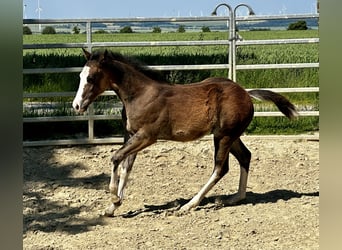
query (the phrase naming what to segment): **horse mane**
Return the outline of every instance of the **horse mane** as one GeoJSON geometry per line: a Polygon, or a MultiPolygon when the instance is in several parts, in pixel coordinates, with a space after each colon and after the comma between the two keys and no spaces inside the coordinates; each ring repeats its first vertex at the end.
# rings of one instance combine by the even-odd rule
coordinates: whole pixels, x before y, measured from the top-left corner
{"type": "MultiPolygon", "coordinates": [[[[160,71],[155,70],[148,68],[148,66],[144,63],[140,61],[135,58],[128,56],[126,56],[118,52],[115,52],[107,50],[107,54],[106,56],[111,60],[113,60],[118,61],[131,66],[136,70],[139,72],[152,79],[162,83],[169,83],[167,80],[160,71]]],[[[104,55],[105,51],[100,50],[102,51],[96,51],[92,53],[91,60],[98,60],[104,55]]]]}

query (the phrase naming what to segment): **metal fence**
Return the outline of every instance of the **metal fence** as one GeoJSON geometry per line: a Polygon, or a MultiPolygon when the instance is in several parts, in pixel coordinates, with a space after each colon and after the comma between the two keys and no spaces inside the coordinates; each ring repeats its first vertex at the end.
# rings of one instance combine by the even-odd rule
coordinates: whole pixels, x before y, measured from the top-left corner
{"type": "MultiPolygon", "coordinates": [[[[23,49],[75,48],[87,48],[90,50],[96,47],[144,47],[167,46],[209,46],[218,45],[231,46],[231,39],[223,40],[191,41],[168,41],[124,42],[92,42],[92,24],[95,23],[160,22],[178,22],[228,21],[228,17],[184,17],[180,18],[135,18],[91,19],[24,19],[23,24],[50,24],[73,23],[86,23],[86,43],[60,43],[38,44],[23,44],[23,49]]],[[[94,120],[122,119],[117,115],[95,115],[93,106],[91,105],[86,115],[80,116],[23,117],[23,123],[42,122],[71,121],[88,120],[88,138],[81,139],[59,140],[23,141],[23,146],[63,145],[109,143],[123,143],[123,137],[105,138],[94,138],[94,120]]],[[[220,64],[182,65],[164,65],[148,66],[157,70],[194,70],[227,69],[235,75],[235,70],[264,69],[307,68],[319,68],[319,62],[314,63],[265,64],[242,65],[220,64]]],[[[301,39],[284,39],[262,40],[235,41],[236,46],[261,45],[290,44],[298,44],[319,43],[319,38],[305,38],[301,39]]],[[[310,15],[263,16],[239,17],[235,20],[241,22],[248,21],[285,19],[318,18],[319,14],[312,14],[310,15]]],[[[23,74],[60,73],[80,72],[82,67],[69,67],[67,68],[45,68],[23,69],[23,74]]],[[[74,96],[75,92],[49,92],[47,93],[24,93],[22,98],[51,97],[57,97],[74,96]]],[[[276,92],[282,93],[289,92],[319,92],[319,87],[306,87],[302,88],[276,88],[268,89],[276,92]]],[[[255,112],[255,116],[281,116],[281,112],[255,112]]],[[[299,111],[300,116],[319,116],[319,111],[299,111]]],[[[116,95],[111,91],[107,91],[102,95],[116,95]]]]}

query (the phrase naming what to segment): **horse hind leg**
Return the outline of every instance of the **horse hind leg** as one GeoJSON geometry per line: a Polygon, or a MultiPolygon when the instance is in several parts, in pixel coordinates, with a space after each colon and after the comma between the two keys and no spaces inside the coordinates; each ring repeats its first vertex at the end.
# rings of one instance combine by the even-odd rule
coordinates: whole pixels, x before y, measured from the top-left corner
{"type": "Polygon", "coordinates": [[[239,137],[233,144],[230,150],[231,153],[235,156],[238,161],[240,165],[240,176],[239,183],[238,192],[231,197],[225,204],[228,205],[233,205],[246,198],[246,193],[247,183],[249,168],[251,157],[251,153],[243,143],[239,137]]]}
{"type": "Polygon", "coordinates": [[[199,205],[202,200],[205,196],[220,179],[227,173],[229,169],[228,162],[229,149],[232,143],[231,138],[227,136],[222,138],[214,138],[215,152],[215,164],[213,172],[208,181],[194,197],[187,203],[181,208],[181,212],[185,212],[199,205]]]}

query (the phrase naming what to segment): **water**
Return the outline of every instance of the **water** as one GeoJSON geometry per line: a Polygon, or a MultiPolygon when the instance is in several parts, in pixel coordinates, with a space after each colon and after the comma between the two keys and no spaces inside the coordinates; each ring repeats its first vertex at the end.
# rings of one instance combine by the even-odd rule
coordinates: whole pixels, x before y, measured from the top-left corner
{"type": "MultiPolygon", "coordinates": [[[[187,32],[197,32],[202,31],[203,26],[209,27],[211,31],[227,31],[227,21],[212,21],[208,22],[187,22],[183,23],[179,22],[128,22],[112,24],[107,26],[107,29],[110,31],[115,25],[115,29],[118,30],[123,27],[128,26],[132,27],[135,32],[151,32],[153,27],[157,27],[161,28],[163,32],[176,32],[180,25],[184,26],[187,32]]],[[[238,21],[236,25],[237,30],[286,30],[290,24],[300,21],[306,21],[308,29],[318,29],[318,18],[306,18],[302,19],[288,19],[276,20],[254,21],[238,21]]]]}

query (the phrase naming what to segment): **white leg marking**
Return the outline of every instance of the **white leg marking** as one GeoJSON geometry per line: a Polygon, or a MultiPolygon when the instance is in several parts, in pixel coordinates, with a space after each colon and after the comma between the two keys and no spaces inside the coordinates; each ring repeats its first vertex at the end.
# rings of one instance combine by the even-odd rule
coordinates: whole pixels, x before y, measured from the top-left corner
{"type": "MultiPolygon", "coordinates": [[[[104,215],[110,217],[114,215],[114,211],[121,205],[123,199],[124,189],[127,183],[128,177],[131,171],[127,171],[127,166],[125,167],[121,165],[114,172],[112,168],[112,170],[110,183],[109,185],[109,189],[112,196],[111,201],[111,205],[105,210],[104,215]],[[118,171],[120,171],[120,175],[119,174],[118,176],[118,171]]],[[[114,164],[113,167],[114,169],[114,164]]]]}
{"type": "Polygon", "coordinates": [[[118,190],[118,193],[117,193],[121,200],[123,199],[124,193],[124,189],[126,186],[127,182],[130,172],[127,171],[127,167],[121,167],[120,178],[118,190]]]}
{"type": "Polygon", "coordinates": [[[109,185],[109,189],[111,196],[111,203],[109,207],[105,210],[103,215],[109,217],[113,216],[114,215],[114,211],[120,206],[120,204],[116,205],[114,204],[120,202],[120,198],[117,196],[118,190],[118,172],[119,166],[114,172],[114,164],[113,164],[111,173],[111,177],[109,185]]]}
{"type": "Polygon", "coordinates": [[[211,189],[216,183],[217,178],[217,174],[215,170],[208,181],[202,188],[188,203],[181,207],[180,211],[189,211],[190,209],[196,207],[196,205],[197,207],[204,197],[211,189]]]}
{"type": "Polygon", "coordinates": [[[112,197],[113,202],[117,202],[119,201],[119,197],[117,196],[118,192],[118,179],[119,181],[118,173],[120,166],[114,171],[114,165],[113,165],[111,173],[111,177],[109,185],[109,190],[112,197]]]}
{"type": "Polygon", "coordinates": [[[238,192],[240,195],[240,197],[244,199],[246,196],[247,181],[248,177],[248,173],[245,168],[241,167],[240,168],[240,174],[239,187],[238,192]]]}
{"type": "Polygon", "coordinates": [[[240,174],[239,187],[238,192],[234,195],[228,200],[227,204],[230,205],[234,204],[246,198],[246,191],[247,185],[248,173],[245,168],[241,167],[240,168],[240,174]]]}

